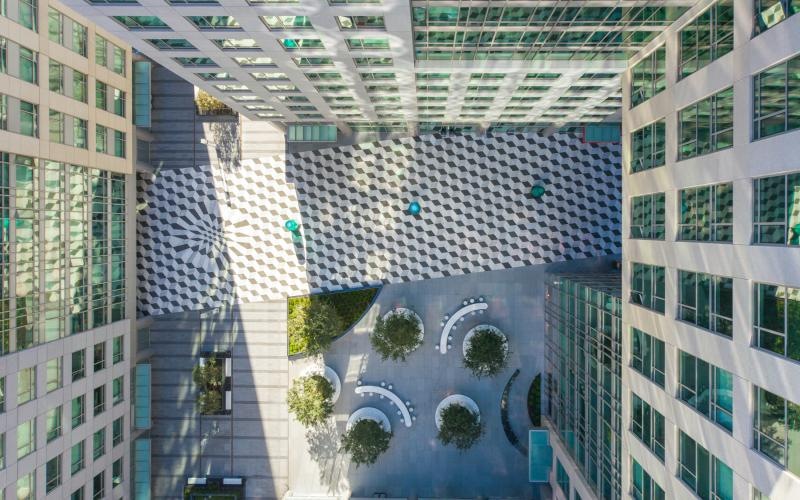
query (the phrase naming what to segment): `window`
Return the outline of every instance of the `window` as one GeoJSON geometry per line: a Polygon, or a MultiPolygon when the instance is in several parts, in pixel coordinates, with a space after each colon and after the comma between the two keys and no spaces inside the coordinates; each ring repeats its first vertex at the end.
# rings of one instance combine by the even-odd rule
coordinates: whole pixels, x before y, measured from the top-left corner
{"type": "Polygon", "coordinates": [[[126,158],[126,136],[125,132],[114,130],[114,156],[121,158],[126,158]]]}
{"type": "Polygon", "coordinates": [[[686,241],[732,242],[733,204],[733,183],[723,183],[721,184],[684,189],[679,192],[680,212],[678,239],[686,241]]]}
{"type": "Polygon", "coordinates": [[[105,454],[105,440],[106,432],[105,428],[103,428],[93,433],[93,459],[96,460],[105,454]]]}
{"type": "Polygon", "coordinates": [[[96,135],[95,139],[96,147],[96,152],[101,153],[108,154],[108,128],[99,124],[96,124],[96,135]]]}
{"type": "Polygon", "coordinates": [[[72,353],[72,361],[71,365],[72,375],[72,381],[74,382],[81,379],[85,376],[85,350],[81,349],[72,353]]]}
{"type": "Polygon", "coordinates": [[[798,447],[794,445],[799,443],[793,436],[800,430],[800,423],[797,418],[800,413],[800,406],[778,395],[754,385],[754,396],[755,404],[753,424],[754,440],[754,448],[785,468],[794,475],[800,477],[800,461],[796,460],[798,447]]]}
{"type": "Polygon", "coordinates": [[[665,346],[664,342],[651,336],[644,332],[635,328],[631,328],[631,366],[637,371],[664,389],[665,379],[665,346]]]}
{"type": "Polygon", "coordinates": [[[666,48],[661,46],[633,66],[631,70],[631,85],[630,89],[631,99],[631,108],[651,98],[662,91],[666,86],[666,48]]]}
{"type": "Polygon", "coordinates": [[[632,458],[631,473],[631,496],[636,500],[665,500],[665,494],[663,490],[642,467],[636,460],[632,458]]]}
{"type": "Polygon", "coordinates": [[[249,38],[237,39],[231,38],[227,38],[225,39],[217,39],[211,40],[216,46],[223,50],[251,50],[260,49],[255,39],[249,38]]]}
{"type": "Polygon", "coordinates": [[[134,31],[148,30],[171,31],[170,27],[159,18],[155,16],[113,16],[113,19],[128,29],[134,31]]]}
{"type": "Polygon", "coordinates": [[[62,387],[63,378],[62,373],[62,358],[58,357],[48,361],[46,365],[46,389],[48,393],[62,387]]]}
{"type": "Polygon", "coordinates": [[[346,43],[349,50],[384,50],[390,48],[388,39],[382,38],[346,38],[346,43]]]}
{"type": "Polygon", "coordinates": [[[712,498],[716,500],[733,500],[733,474],[731,469],[723,462],[710,453],[681,430],[679,436],[679,476],[685,484],[702,498],[712,498]]]}
{"type": "Polygon", "coordinates": [[[295,29],[302,29],[313,28],[312,24],[307,16],[259,16],[261,20],[270,30],[295,29]]]}
{"type": "Polygon", "coordinates": [[[680,110],[678,114],[679,132],[678,159],[682,160],[728,148],[733,145],[733,88],[730,87],[680,110]]]}
{"type": "Polygon", "coordinates": [[[51,58],[49,61],[49,90],[60,94],[64,94],[64,66],[51,58]]]}
{"type": "Polygon", "coordinates": [[[800,101],[796,98],[800,84],[800,54],[791,59],[767,69],[753,76],[754,102],[754,112],[753,139],[756,140],[778,134],[783,132],[800,128],[800,101]]]}
{"type": "Polygon", "coordinates": [[[564,496],[569,499],[570,497],[570,481],[569,477],[560,460],[556,459],[556,478],[558,486],[564,496]]]}
{"type": "Polygon", "coordinates": [[[0,470],[4,469],[6,465],[6,446],[5,433],[0,433],[0,470]]]}
{"type": "Polygon", "coordinates": [[[635,393],[631,393],[631,432],[636,436],[663,462],[665,455],[665,427],[663,415],[654,409],[646,402],[639,398],[635,393]]]}
{"type": "Polygon", "coordinates": [[[94,410],[93,413],[95,417],[105,411],[105,385],[102,385],[94,389],[93,394],[93,406],[94,410]]]}
{"type": "Polygon", "coordinates": [[[46,415],[46,437],[48,443],[62,435],[62,406],[59,406],[48,411],[46,415]]]}
{"type": "Polygon", "coordinates": [[[393,66],[393,58],[389,57],[354,57],[353,59],[356,66],[360,67],[369,66],[393,66]]]}
{"type": "Polygon", "coordinates": [[[101,500],[105,495],[105,480],[104,471],[102,471],[93,477],[93,500],[101,500]]]}
{"type": "Polygon", "coordinates": [[[116,364],[123,361],[124,357],[124,343],[123,345],[124,337],[119,335],[112,340],[112,363],[116,364]]]}
{"type": "Polygon", "coordinates": [[[123,417],[119,417],[113,421],[112,426],[112,446],[115,446],[123,442],[124,436],[123,421],[123,417]]]}
{"type": "Polygon", "coordinates": [[[115,405],[123,401],[124,397],[124,376],[116,377],[112,382],[112,404],[115,405]]]}
{"type": "Polygon", "coordinates": [[[320,39],[312,38],[283,38],[278,40],[282,47],[287,50],[310,49],[320,49],[325,47],[320,39]]]}
{"type": "Polygon", "coordinates": [[[112,44],[112,52],[113,58],[111,70],[115,73],[124,76],[126,73],[126,54],[125,49],[112,44]]]}
{"type": "Polygon", "coordinates": [[[36,500],[36,493],[35,489],[36,485],[35,474],[35,470],[25,475],[19,477],[16,482],[16,500],[36,500]]]}
{"type": "Polygon", "coordinates": [[[21,368],[17,374],[17,404],[21,405],[30,401],[36,397],[36,367],[21,368]]]}
{"type": "Polygon", "coordinates": [[[17,458],[20,459],[36,450],[36,425],[35,418],[19,425],[17,428],[17,458]]]}
{"type": "MultiPolygon", "coordinates": [[[[270,57],[233,57],[234,61],[241,66],[275,66],[274,60],[270,57]]],[[[287,78],[285,75],[283,78],[287,78]]]]}
{"type": "Polygon", "coordinates": [[[73,492],[70,497],[70,500],[85,500],[84,492],[84,488],[82,485],[81,487],[73,492]]]}
{"type": "Polygon", "coordinates": [[[118,486],[122,483],[123,477],[123,458],[120,458],[112,463],[112,487],[118,486]]]}
{"type": "Polygon", "coordinates": [[[341,30],[376,29],[385,29],[385,24],[383,16],[336,16],[337,22],[341,30]]]}
{"type": "Polygon", "coordinates": [[[124,117],[126,113],[126,92],[115,88],[114,87],[112,95],[112,101],[113,105],[112,110],[113,113],[119,116],[124,117]]]}
{"type": "Polygon", "coordinates": [[[732,413],[733,409],[732,374],[686,352],[680,351],[679,362],[679,398],[693,408],[728,431],[732,433],[733,422],[732,413]]]}
{"type": "Polygon", "coordinates": [[[800,213],[800,173],[754,179],[753,208],[753,243],[758,244],[770,244],[796,246],[800,246],[800,225],[797,220],[800,213]]]}
{"type": "Polygon", "coordinates": [[[731,51],[733,47],[733,0],[720,0],[700,15],[679,32],[680,51],[679,78],[684,78],[731,51]]]}
{"type": "Polygon", "coordinates": [[[83,440],[71,447],[71,462],[70,471],[73,476],[79,472],[84,469],[85,463],[85,445],[83,440]]]}
{"type": "Polygon", "coordinates": [[[103,37],[99,35],[95,35],[95,62],[96,64],[104,67],[108,67],[108,48],[109,42],[103,37]]]}
{"type": "Polygon", "coordinates": [[[72,92],[72,97],[77,100],[81,102],[87,102],[87,94],[88,76],[83,73],[73,69],[72,72],[73,77],[72,92]]]}
{"type": "Polygon", "coordinates": [[[665,221],[665,193],[654,193],[654,194],[639,196],[631,198],[631,238],[663,240],[665,235],[664,225],[665,221]]]}
{"type": "Polygon", "coordinates": [[[48,15],[48,35],[50,40],[63,46],[86,58],[87,52],[88,32],[87,27],[83,25],[54,9],[50,8],[48,15]]]}
{"type": "Polygon", "coordinates": [[[189,16],[185,18],[199,30],[238,30],[242,28],[232,16],[189,16]]]}
{"type": "Polygon", "coordinates": [[[88,148],[88,121],[80,118],[73,117],[73,145],[76,147],[86,149],[88,148]]]}
{"type": "MultiPolygon", "coordinates": [[[[19,0],[18,7],[18,23],[26,28],[38,33],[38,2],[35,0],[19,0]]],[[[3,10],[5,11],[6,5],[4,1],[4,6],[3,10]]]]}
{"type": "Polygon", "coordinates": [[[630,301],[634,303],[663,314],[664,310],[665,271],[663,267],[638,263],[632,263],[631,284],[631,294],[630,301]]]}
{"type": "Polygon", "coordinates": [[[65,115],[62,113],[51,109],[49,112],[49,135],[50,141],[61,144],[65,144],[66,140],[65,133],[65,115]]]}
{"type": "Polygon", "coordinates": [[[678,319],[692,323],[699,327],[731,337],[732,333],[733,280],[730,278],[679,270],[678,274],[679,284],[678,309],[678,319]]]}
{"type": "Polygon", "coordinates": [[[105,342],[101,342],[94,345],[93,354],[94,352],[93,367],[93,371],[96,372],[101,370],[105,368],[105,342]]]}
{"type": "Polygon", "coordinates": [[[38,105],[25,101],[20,101],[20,133],[27,136],[34,137],[38,137],[38,120],[39,110],[38,105]]]}
{"type": "Polygon", "coordinates": [[[800,2],[797,0],[754,0],[755,5],[756,21],[754,28],[754,36],[762,33],[768,29],[796,13],[800,12],[800,2]]]}
{"type": "Polygon", "coordinates": [[[665,120],[660,120],[643,127],[631,133],[631,156],[630,171],[634,173],[662,166],[665,164],[665,120]]]}
{"type": "Polygon", "coordinates": [[[754,332],[755,342],[758,347],[796,361],[800,361],[800,317],[798,313],[800,309],[800,289],[761,283],[754,283],[754,332]]]}
{"type": "Polygon", "coordinates": [[[108,85],[98,80],[95,80],[95,106],[99,109],[108,110],[107,98],[108,96],[108,85]]]}
{"type": "Polygon", "coordinates": [[[38,53],[23,46],[19,46],[19,78],[29,83],[38,84],[38,53]]]}
{"type": "Polygon", "coordinates": [[[6,397],[6,377],[0,377],[0,414],[4,413],[6,408],[5,409],[6,397]]]}
{"type": "Polygon", "coordinates": [[[72,399],[71,406],[71,425],[73,429],[79,426],[85,422],[85,395],[81,395],[77,397],[72,399]]]}
{"type": "Polygon", "coordinates": [[[46,493],[50,493],[61,484],[61,456],[59,455],[47,461],[45,467],[46,485],[46,493]]]}

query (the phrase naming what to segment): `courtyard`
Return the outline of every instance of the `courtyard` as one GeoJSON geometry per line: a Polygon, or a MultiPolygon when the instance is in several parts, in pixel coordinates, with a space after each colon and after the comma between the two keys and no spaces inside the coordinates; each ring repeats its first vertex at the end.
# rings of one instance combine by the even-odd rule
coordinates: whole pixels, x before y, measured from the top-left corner
{"type": "MultiPolygon", "coordinates": [[[[334,407],[333,417],[322,426],[306,428],[289,416],[289,490],[296,496],[327,494],[366,497],[384,494],[389,497],[469,497],[482,496],[538,498],[537,492],[528,482],[526,439],[531,423],[527,410],[527,392],[533,378],[543,370],[544,322],[542,310],[544,270],[553,266],[530,266],[522,269],[499,271],[384,286],[370,309],[351,331],[336,341],[324,355],[324,363],[337,373],[341,381],[341,394],[334,407]],[[389,448],[373,465],[356,467],[337,449],[350,414],[362,407],[376,407],[389,417],[393,434],[389,448]],[[378,318],[398,307],[410,309],[418,314],[424,326],[424,342],[404,361],[383,361],[371,346],[369,336],[378,318]],[[464,394],[477,403],[486,433],[473,447],[463,452],[438,441],[434,413],[439,402],[451,394],[464,394]],[[502,372],[492,377],[477,378],[463,366],[462,341],[466,332],[479,324],[491,324],[506,335],[510,349],[508,364],[502,372]],[[445,315],[453,315],[467,300],[482,298],[487,305],[486,311],[467,314],[452,332],[451,348],[443,355],[438,348],[445,315]],[[410,406],[416,419],[407,428],[396,406],[378,395],[356,394],[356,387],[382,384],[410,406]],[[501,416],[501,399],[507,383],[518,368],[519,374],[511,385],[508,403],[508,418],[512,432],[522,443],[514,447],[504,431],[501,416]]],[[[301,358],[290,361],[289,372],[290,380],[308,373],[309,366],[322,364],[318,359],[301,358]]],[[[574,268],[599,263],[560,264],[574,268]]]]}

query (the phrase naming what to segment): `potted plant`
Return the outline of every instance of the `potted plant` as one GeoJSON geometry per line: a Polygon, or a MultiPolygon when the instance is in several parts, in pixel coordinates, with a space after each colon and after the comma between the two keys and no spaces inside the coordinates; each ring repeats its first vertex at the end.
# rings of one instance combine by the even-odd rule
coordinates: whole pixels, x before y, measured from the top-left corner
{"type": "Polygon", "coordinates": [[[289,313],[287,327],[289,332],[290,352],[304,352],[309,355],[317,355],[326,351],[336,336],[341,333],[343,327],[341,318],[336,312],[333,306],[326,301],[314,300],[310,297],[304,297],[294,303],[289,313]]]}
{"type": "Polygon", "coordinates": [[[390,312],[383,317],[378,319],[370,337],[373,348],[384,360],[388,359],[405,361],[406,357],[423,343],[423,330],[422,323],[418,315],[409,309],[398,308],[390,312]]]}
{"type": "Polygon", "coordinates": [[[438,439],[445,445],[453,444],[460,450],[465,450],[471,447],[479,440],[483,433],[484,429],[478,412],[471,409],[465,405],[455,402],[445,407],[441,410],[441,415],[438,435],[438,439]]]}
{"type": "Polygon", "coordinates": [[[200,390],[197,401],[198,411],[202,414],[216,414],[222,411],[223,407],[223,390],[225,379],[222,365],[213,354],[211,357],[205,359],[205,362],[197,365],[193,370],[193,380],[198,386],[200,390]]]}
{"type": "Polygon", "coordinates": [[[389,443],[392,437],[392,433],[384,429],[379,422],[369,419],[363,419],[358,421],[342,435],[342,450],[350,454],[352,462],[357,466],[374,464],[379,456],[389,448],[389,443]]]}
{"type": "Polygon", "coordinates": [[[481,325],[470,331],[464,339],[464,366],[473,372],[477,377],[492,376],[503,370],[506,366],[509,352],[507,339],[497,328],[487,325],[481,325]]]}
{"type": "Polygon", "coordinates": [[[332,398],[334,391],[332,384],[322,375],[315,374],[295,379],[287,395],[287,402],[289,411],[294,414],[296,419],[305,426],[315,426],[321,423],[330,416],[333,410],[333,403],[332,398]]]}

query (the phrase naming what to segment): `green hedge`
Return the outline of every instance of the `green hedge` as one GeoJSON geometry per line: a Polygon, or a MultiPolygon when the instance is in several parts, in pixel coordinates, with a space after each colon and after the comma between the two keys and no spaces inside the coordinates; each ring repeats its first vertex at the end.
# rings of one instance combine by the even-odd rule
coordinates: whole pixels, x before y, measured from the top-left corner
{"type": "Polygon", "coordinates": [[[288,298],[288,320],[287,329],[289,346],[288,351],[289,355],[305,354],[318,354],[324,352],[333,340],[348,331],[364,314],[372,303],[380,288],[365,288],[359,290],[319,294],[288,298]]]}

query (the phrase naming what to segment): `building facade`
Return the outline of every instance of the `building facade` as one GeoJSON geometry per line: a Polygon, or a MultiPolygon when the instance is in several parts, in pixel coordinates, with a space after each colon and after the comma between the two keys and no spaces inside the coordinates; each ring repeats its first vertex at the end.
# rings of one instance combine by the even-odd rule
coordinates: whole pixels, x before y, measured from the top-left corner
{"type": "Polygon", "coordinates": [[[797,461],[800,366],[795,347],[800,329],[798,227],[800,92],[800,18],[796,1],[700,1],[630,61],[630,69],[623,75],[623,314],[625,334],[623,367],[623,487],[639,498],[787,499],[800,497],[800,468],[797,461]]]}
{"type": "Polygon", "coordinates": [[[132,149],[130,48],[114,36],[98,29],[58,2],[11,0],[2,3],[0,18],[0,207],[3,213],[1,274],[2,284],[0,334],[0,498],[119,498],[128,496],[130,462],[130,392],[135,280],[133,206],[134,193],[132,149]]]}
{"type": "Polygon", "coordinates": [[[86,10],[92,20],[127,41],[151,59],[217,97],[247,117],[290,123],[335,123],[341,131],[423,132],[445,128],[464,130],[524,128],[539,125],[619,121],[619,75],[628,59],[680,16],[695,0],[665,0],[654,6],[582,2],[563,6],[543,1],[497,5],[476,1],[442,3],[423,0],[330,0],[324,3],[294,0],[240,0],[221,2],[210,0],[137,1],[133,0],[66,0],[69,5],[86,10]]]}
{"type": "Polygon", "coordinates": [[[596,273],[547,275],[545,297],[546,423],[554,437],[550,441],[554,451],[554,466],[551,471],[554,498],[573,499],[588,498],[623,499],[621,458],[622,454],[621,409],[622,373],[622,324],[621,285],[619,272],[596,273]],[[570,481],[570,477],[584,479],[570,481]]]}

